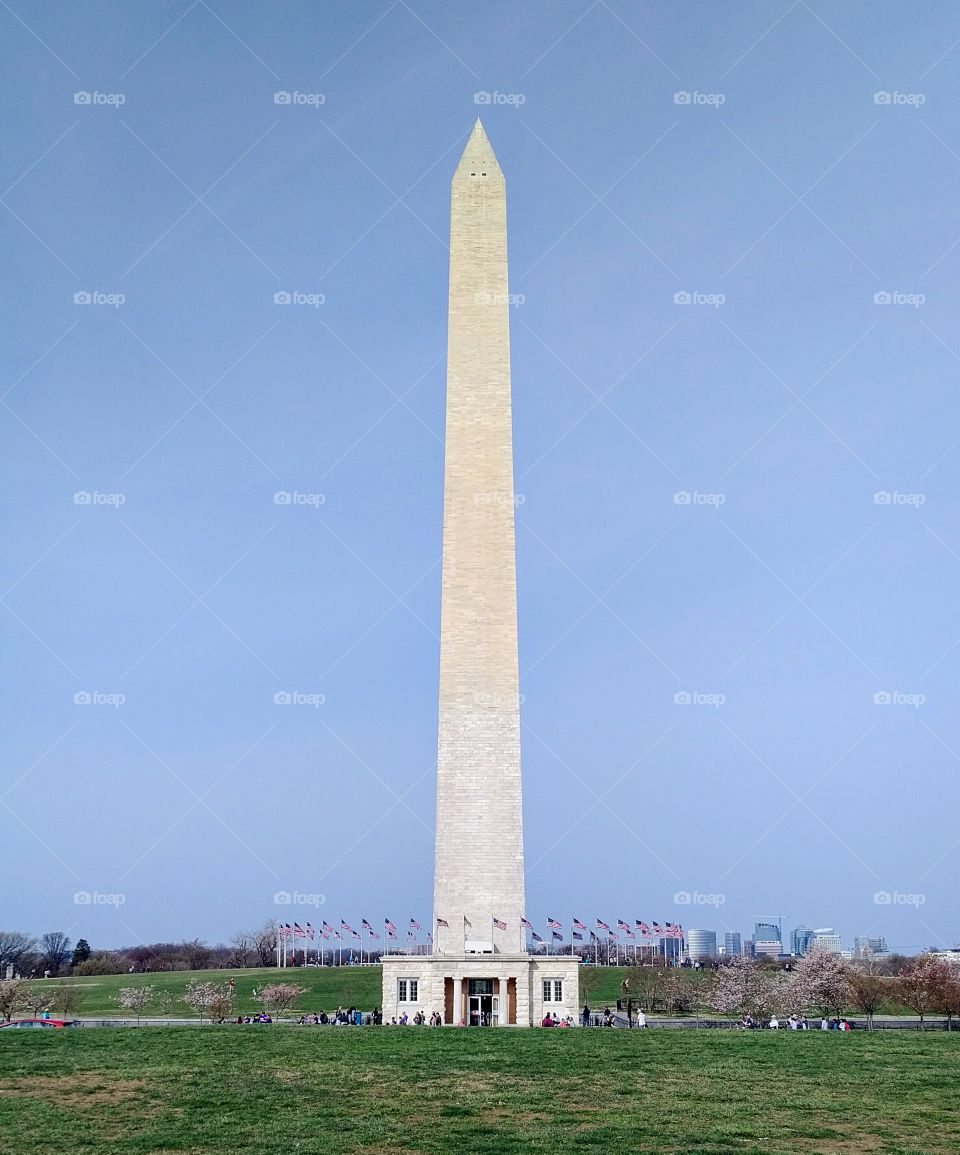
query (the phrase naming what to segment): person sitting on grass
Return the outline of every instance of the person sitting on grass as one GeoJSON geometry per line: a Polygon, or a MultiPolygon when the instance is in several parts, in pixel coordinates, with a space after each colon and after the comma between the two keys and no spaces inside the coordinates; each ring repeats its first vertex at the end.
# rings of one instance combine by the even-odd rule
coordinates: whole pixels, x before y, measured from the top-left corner
{"type": "Polygon", "coordinates": [[[545,1014],[542,1020],[541,1025],[543,1027],[553,1027],[554,1023],[549,1009],[545,1014]]]}

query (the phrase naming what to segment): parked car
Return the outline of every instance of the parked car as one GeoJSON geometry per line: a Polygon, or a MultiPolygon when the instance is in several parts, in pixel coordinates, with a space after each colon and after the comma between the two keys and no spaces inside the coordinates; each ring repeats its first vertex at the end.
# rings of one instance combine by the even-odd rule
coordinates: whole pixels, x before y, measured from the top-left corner
{"type": "Polygon", "coordinates": [[[73,1022],[64,1020],[54,1019],[32,1018],[23,1018],[0,1023],[0,1028],[62,1028],[73,1026],[73,1022]]]}

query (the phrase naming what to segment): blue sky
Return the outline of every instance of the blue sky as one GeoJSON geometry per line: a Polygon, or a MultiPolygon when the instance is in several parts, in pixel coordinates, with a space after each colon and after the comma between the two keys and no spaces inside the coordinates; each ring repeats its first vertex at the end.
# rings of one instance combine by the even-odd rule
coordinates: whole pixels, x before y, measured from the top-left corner
{"type": "Polygon", "coordinates": [[[640,918],[748,932],[757,915],[875,935],[906,951],[958,939],[957,844],[960,535],[957,530],[960,345],[956,335],[960,162],[956,116],[960,13],[954,5],[822,3],[389,3],[9,3],[0,12],[9,132],[4,164],[5,318],[3,615],[2,924],[38,932],[58,927],[101,946],[195,934],[214,941],[269,917],[430,919],[449,176],[479,112],[506,174],[509,202],[525,788],[528,918],[640,918]],[[324,896],[323,906],[277,907],[281,891],[324,896]]]}

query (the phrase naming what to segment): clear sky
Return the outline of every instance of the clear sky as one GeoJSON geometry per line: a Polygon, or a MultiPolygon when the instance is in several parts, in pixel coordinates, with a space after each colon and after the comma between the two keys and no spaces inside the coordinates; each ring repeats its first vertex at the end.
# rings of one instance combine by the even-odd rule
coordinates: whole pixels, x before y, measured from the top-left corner
{"type": "Polygon", "coordinates": [[[0,430],[4,483],[0,925],[39,932],[58,927],[101,946],[195,934],[214,942],[267,917],[430,921],[449,177],[479,112],[507,177],[510,231],[528,908],[530,920],[637,918],[748,932],[758,915],[876,935],[907,951],[960,938],[958,832],[960,613],[958,272],[960,268],[960,11],[954,3],[664,2],[441,3],[437,0],[261,4],[242,0],[6,3],[0,9],[8,145],[3,156],[6,348],[0,430]],[[322,906],[274,904],[282,891],[326,898],[322,906]]]}

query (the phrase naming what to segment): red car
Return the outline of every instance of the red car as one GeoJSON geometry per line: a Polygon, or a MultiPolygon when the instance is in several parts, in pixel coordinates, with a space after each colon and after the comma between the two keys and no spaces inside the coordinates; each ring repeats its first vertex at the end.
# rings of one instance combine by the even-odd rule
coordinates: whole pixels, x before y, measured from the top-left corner
{"type": "Polygon", "coordinates": [[[70,1022],[65,1020],[36,1018],[22,1018],[0,1023],[0,1028],[62,1028],[74,1025],[70,1022]]]}

